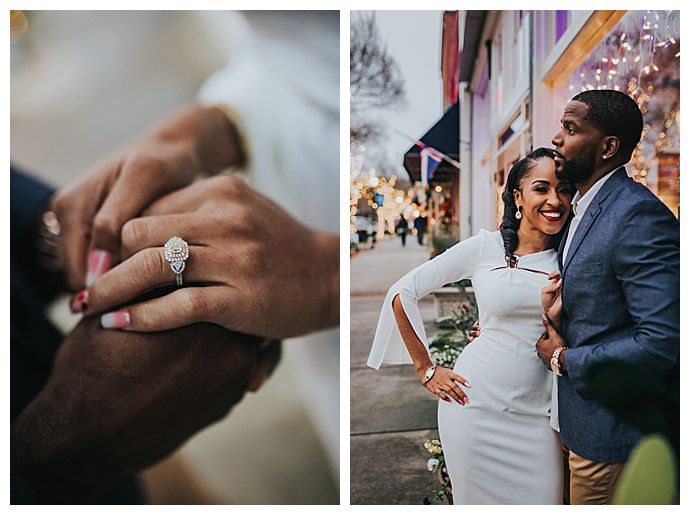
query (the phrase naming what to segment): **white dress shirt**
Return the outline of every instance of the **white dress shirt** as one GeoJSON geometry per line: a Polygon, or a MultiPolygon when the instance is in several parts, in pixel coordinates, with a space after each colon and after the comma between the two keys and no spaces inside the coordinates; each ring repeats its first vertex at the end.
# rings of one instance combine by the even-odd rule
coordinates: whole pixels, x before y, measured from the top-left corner
{"type": "Polygon", "coordinates": [[[573,217],[570,224],[563,252],[563,264],[566,260],[568,251],[574,235],[582,218],[591,202],[604,184],[613,174],[618,169],[616,169],[601,178],[581,197],[579,191],[574,195],[572,202],[573,217]]]}
{"type": "Polygon", "coordinates": [[[289,12],[253,11],[240,13],[209,11],[209,16],[221,20],[222,35],[228,38],[228,63],[203,84],[198,96],[202,104],[224,106],[229,113],[243,140],[248,159],[246,170],[251,184],[256,190],[271,198],[303,223],[311,227],[335,233],[339,231],[340,100],[339,85],[339,17],[337,12],[293,11],[289,12]]]}
{"type": "MultiPolygon", "coordinates": [[[[202,104],[219,105],[226,109],[242,137],[248,157],[247,170],[250,183],[255,189],[271,198],[303,223],[311,227],[335,233],[339,231],[340,98],[339,89],[339,14],[331,11],[252,11],[246,12],[208,11],[203,14],[211,27],[217,27],[220,44],[228,51],[228,64],[212,76],[201,87],[198,98],[202,104]]],[[[283,361],[291,370],[303,400],[303,404],[327,453],[334,476],[338,477],[340,448],[339,429],[339,391],[339,329],[333,328],[290,340],[283,346],[283,361]]]]}

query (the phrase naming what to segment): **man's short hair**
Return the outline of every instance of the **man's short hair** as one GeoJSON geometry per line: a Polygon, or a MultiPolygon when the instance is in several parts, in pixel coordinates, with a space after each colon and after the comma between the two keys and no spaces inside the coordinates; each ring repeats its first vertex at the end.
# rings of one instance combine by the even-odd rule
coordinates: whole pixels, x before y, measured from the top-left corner
{"type": "Polygon", "coordinates": [[[636,146],[640,140],[643,128],[642,114],[636,102],[629,96],[621,91],[613,90],[589,90],[580,93],[573,97],[572,101],[580,101],[589,106],[585,119],[591,121],[605,136],[615,136],[619,138],[621,152],[629,159],[636,146]]]}

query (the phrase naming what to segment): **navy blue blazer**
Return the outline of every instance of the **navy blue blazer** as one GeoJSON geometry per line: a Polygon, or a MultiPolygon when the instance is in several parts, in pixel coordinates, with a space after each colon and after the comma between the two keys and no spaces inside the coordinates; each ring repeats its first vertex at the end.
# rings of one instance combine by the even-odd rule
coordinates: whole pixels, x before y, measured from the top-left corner
{"type": "MultiPolygon", "coordinates": [[[[47,318],[45,313],[54,296],[46,290],[41,280],[43,273],[35,268],[34,258],[37,220],[55,192],[53,188],[11,166],[10,194],[11,214],[10,274],[11,300],[10,326],[11,330],[10,349],[10,419],[14,420],[41,391],[50,374],[54,357],[63,339],[62,335],[47,318]]],[[[93,504],[138,504],[143,502],[143,494],[136,478],[129,476],[119,482],[93,500],[93,504]]],[[[10,483],[10,504],[32,504],[41,503],[27,480],[11,466],[10,483]]]]}
{"type": "Polygon", "coordinates": [[[609,462],[624,462],[641,436],[638,431],[618,419],[590,395],[585,382],[586,371],[592,363],[611,358],[634,364],[664,382],[671,373],[679,360],[680,246],[679,222],[668,209],[649,189],[629,178],[623,166],[607,180],[591,202],[573,237],[565,263],[562,258],[565,236],[559,249],[559,265],[563,279],[563,317],[562,334],[568,347],[565,353],[567,375],[559,378],[559,414],[561,433],[564,444],[578,455],[591,460],[609,462]]]}

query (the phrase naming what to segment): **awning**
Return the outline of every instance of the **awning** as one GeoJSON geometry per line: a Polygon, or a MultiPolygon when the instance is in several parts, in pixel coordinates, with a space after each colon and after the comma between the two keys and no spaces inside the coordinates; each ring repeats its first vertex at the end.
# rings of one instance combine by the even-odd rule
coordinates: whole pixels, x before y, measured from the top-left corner
{"type": "MultiPolygon", "coordinates": [[[[425,145],[436,149],[457,161],[459,157],[459,103],[456,102],[419,140],[425,145]]],[[[421,180],[420,147],[415,144],[406,151],[403,164],[413,183],[421,180]]],[[[445,182],[450,178],[450,174],[457,174],[459,169],[443,160],[429,182],[445,182]]]]}

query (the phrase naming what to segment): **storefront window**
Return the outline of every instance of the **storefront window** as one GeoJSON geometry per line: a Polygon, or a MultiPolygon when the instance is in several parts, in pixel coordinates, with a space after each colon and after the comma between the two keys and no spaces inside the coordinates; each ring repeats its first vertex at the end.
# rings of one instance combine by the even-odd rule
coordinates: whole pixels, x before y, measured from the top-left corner
{"type": "Polygon", "coordinates": [[[680,28],[679,11],[629,11],[605,39],[576,70],[571,77],[569,88],[573,94],[582,91],[594,89],[614,89],[625,92],[635,100],[643,113],[644,125],[642,138],[627,167],[629,174],[637,181],[647,186],[679,217],[680,148],[680,28]]]}

